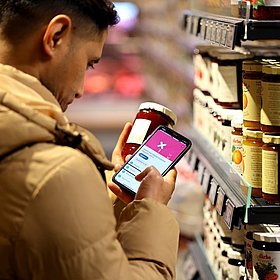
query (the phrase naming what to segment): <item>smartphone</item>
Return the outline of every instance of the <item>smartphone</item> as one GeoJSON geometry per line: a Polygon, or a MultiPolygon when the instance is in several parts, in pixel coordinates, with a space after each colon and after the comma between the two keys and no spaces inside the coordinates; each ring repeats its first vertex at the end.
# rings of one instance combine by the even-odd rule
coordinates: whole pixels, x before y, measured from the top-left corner
{"type": "Polygon", "coordinates": [[[114,183],[123,189],[134,195],[136,194],[141,182],[136,180],[135,176],[140,173],[148,167],[153,166],[158,169],[163,177],[169,170],[173,168],[178,161],[184,156],[191,147],[192,143],[189,139],[170,128],[166,126],[159,126],[142,144],[131,157],[114,175],[112,179],[114,183]]]}

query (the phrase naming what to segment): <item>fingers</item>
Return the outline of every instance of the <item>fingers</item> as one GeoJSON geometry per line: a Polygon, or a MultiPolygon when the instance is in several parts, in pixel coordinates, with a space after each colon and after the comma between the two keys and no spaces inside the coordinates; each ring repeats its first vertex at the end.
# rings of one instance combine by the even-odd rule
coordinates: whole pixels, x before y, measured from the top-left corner
{"type": "Polygon", "coordinates": [[[128,122],[129,123],[126,123],[119,137],[116,145],[113,151],[112,156],[112,161],[114,164],[115,165],[114,170],[117,171],[124,163],[124,161],[122,157],[122,150],[126,142],[132,127],[132,124],[128,122]]]}
{"type": "Polygon", "coordinates": [[[118,139],[116,146],[114,150],[115,153],[115,151],[120,153],[123,148],[126,142],[132,127],[132,124],[129,122],[127,122],[124,127],[118,139]]]}
{"type": "Polygon", "coordinates": [[[107,184],[109,185],[108,186],[111,191],[122,201],[127,204],[131,202],[134,198],[128,193],[124,191],[115,184],[111,182],[107,184]]]}

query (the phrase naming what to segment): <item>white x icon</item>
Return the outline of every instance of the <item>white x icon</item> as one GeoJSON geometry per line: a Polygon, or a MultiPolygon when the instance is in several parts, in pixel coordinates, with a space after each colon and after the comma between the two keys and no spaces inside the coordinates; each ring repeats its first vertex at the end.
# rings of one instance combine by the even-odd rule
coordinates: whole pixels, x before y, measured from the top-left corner
{"type": "Polygon", "coordinates": [[[160,148],[159,151],[160,153],[162,149],[166,146],[168,145],[166,144],[164,144],[161,140],[160,144],[159,144],[156,146],[160,148]]]}

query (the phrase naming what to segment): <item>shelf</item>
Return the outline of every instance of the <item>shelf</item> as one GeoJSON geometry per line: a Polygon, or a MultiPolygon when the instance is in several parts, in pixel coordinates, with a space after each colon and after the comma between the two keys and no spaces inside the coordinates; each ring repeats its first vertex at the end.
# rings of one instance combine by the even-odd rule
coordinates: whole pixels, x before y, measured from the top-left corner
{"type": "Polygon", "coordinates": [[[198,179],[202,186],[204,193],[207,195],[219,214],[223,217],[225,222],[230,229],[239,227],[241,223],[256,224],[280,224],[280,206],[267,204],[262,198],[257,198],[248,199],[246,194],[242,193],[241,184],[242,178],[224,158],[214,146],[198,132],[194,128],[190,128],[184,133],[193,141],[193,147],[188,156],[188,161],[192,169],[197,172],[198,179]]]}
{"type": "Polygon", "coordinates": [[[195,265],[198,271],[199,277],[198,279],[205,280],[215,280],[216,278],[212,270],[207,258],[204,248],[203,242],[200,236],[197,236],[194,241],[189,244],[189,248],[190,254],[195,265]]]}
{"type": "Polygon", "coordinates": [[[243,41],[250,40],[273,40],[280,39],[280,20],[268,20],[262,21],[249,19],[229,17],[210,14],[206,14],[202,12],[198,12],[186,10],[184,14],[184,27],[188,34],[191,34],[214,45],[221,46],[233,49],[236,47],[241,47],[243,41]]]}

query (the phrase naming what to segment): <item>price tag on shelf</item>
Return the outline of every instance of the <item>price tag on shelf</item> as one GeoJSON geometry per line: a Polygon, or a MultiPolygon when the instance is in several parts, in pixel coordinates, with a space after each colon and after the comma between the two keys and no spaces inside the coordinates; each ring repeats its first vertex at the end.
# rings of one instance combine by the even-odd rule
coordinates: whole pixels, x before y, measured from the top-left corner
{"type": "Polygon", "coordinates": [[[200,18],[196,16],[194,16],[193,19],[192,34],[196,36],[198,32],[200,20],[200,18]]]}
{"type": "Polygon", "coordinates": [[[187,23],[186,30],[189,35],[191,33],[192,25],[192,16],[189,15],[187,18],[187,22],[185,23],[187,23]]]}
{"type": "Polygon", "coordinates": [[[234,42],[235,26],[233,25],[229,25],[228,29],[227,30],[226,42],[226,46],[232,48],[234,46],[234,42]]]}
{"type": "Polygon", "coordinates": [[[215,43],[216,40],[216,36],[217,26],[216,22],[213,21],[211,24],[212,28],[211,27],[211,32],[210,41],[215,43]]]}
{"type": "Polygon", "coordinates": [[[195,153],[193,151],[190,157],[190,161],[189,164],[193,172],[195,169],[196,169],[198,161],[198,159],[195,153]]]}
{"type": "Polygon", "coordinates": [[[217,211],[219,215],[223,215],[224,208],[225,206],[225,202],[226,198],[224,190],[220,187],[219,186],[217,197],[216,206],[215,206],[217,211]]]}
{"type": "Polygon", "coordinates": [[[212,205],[215,205],[216,203],[217,194],[218,184],[214,178],[213,177],[210,184],[209,199],[211,201],[212,205]]]}
{"type": "Polygon", "coordinates": [[[203,177],[205,168],[203,164],[201,163],[203,162],[199,162],[198,165],[197,177],[200,184],[202,184],[203,177]]]}
{"type": "Polygon", "coordinates": [[[201,39],[205,39],[206,25],[206,21],[205,19],[201,19],[200,22],[200,27],[199,36],[201,39]]]}
{"type": "Polygon", "coordinates": [[[204,171],[204,173],[202,183],[202,188],[204,193],[207,194],[208,194],[210,187],[210,182],[212,177],[210,173],[206,168],[204,171]]]}
{"type": "Polygon", "coordinates": [[[226,45],[227,28],[227,27],[226,25],[222,25],[221,30],[221,35],[220,44],[224,46],[226,45]]]}
{"type": "Polygon", "coordinates": [[[205,39],[208,41],[212,40],[211,39],[211,32],[212,28],[211,21],[207,20],[206,23],[206,30],[205,39]]]}
{"type": "Polygon", "coordinates": [[[217,23],[216,28],[216,35],[215,42],[218,44],[220,44],[221,40],[222,31],[223,25],[221,23],[217,23]]]}
{"type": "Polygon", "coordinates": [[[232,226],[234,212],[234,208],[235,208],[233,204],[230,199],[227,199],[225,209],[224,216],[223,214],[224,220],[226,224],[229,228],[230,229],[232,229],[233,224],[232,226]]]}

